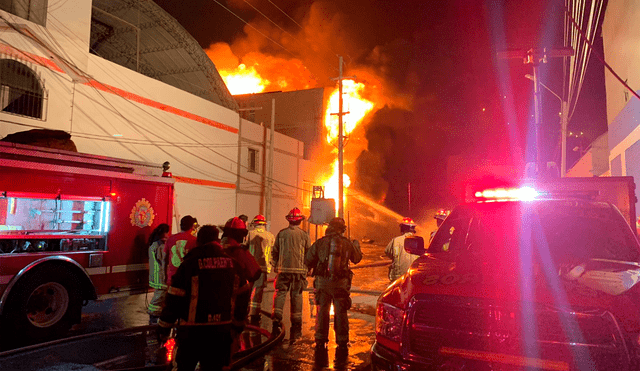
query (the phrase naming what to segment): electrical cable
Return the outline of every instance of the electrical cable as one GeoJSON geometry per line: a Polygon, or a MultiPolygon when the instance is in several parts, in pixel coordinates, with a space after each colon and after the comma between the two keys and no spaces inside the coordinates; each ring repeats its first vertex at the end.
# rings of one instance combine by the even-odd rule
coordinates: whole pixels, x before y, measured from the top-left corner
{"type": "MultiPolygon", "coordinates": [[[[140,132],[140,126],[134,123],[127,118],[116,108],[112,105],[96,87],[91,86],[102,98],[110,106],[112,110],[128,123],[129,123],[131,127],[141,135],[149,142],[171,158],[191,169],[204,175],[208,175],[215,179],[216,177],[206,173],[183,162],[179,159],[160,148],[160,147],[149,139],[144,133],[140,132]]],[[[167,144],[179,149],[207,163],[224,171],[237,175],[235,173],[205,159],[191,152],[177,146],[167,141],[167,144]]],[[[91,79],[97,81],[93,76],[83,71],[74,63],[59,55],[57,57],[75,68],[86,77],[91,79]]],[[[271,178],[266,177],[271,181],[285,186],[303,191],[309,191],[302,188],[271,178]]],[[[0,15],[0,18],[17,32],[30,39],[31,38],[0,15]]],[[[216,151],[209,150],[239,166],[247,167],[239,164],[216,151]]],[[[252,183],[262,186],[261,183],[252,180],[241,175],[240,178],[252,183]]],[[[130,147],[122,145],[124,148],[137,155],[138,158],[143,159],[145,158],[140,154],[136,154],[130,147]]],[[[157,120],[161,122],[177,131],[175,127],[156,117],[157,120]]],[[[96,122],[94,120],[94,123],[108,135],[108,131],[96,122]]],[[[38,64],[31,56],[22,51],[17,49],[21,53],[33,60],[38,64]]],[[[125,101],[142,110],[142,108],[125,99],[125,101]]],[[[116,139],[114,140],[120,144],[124,144],[116,139]]],[[[195,143],[203,144],[194,139],[195,143]]],[[[145,114],[149,114],[150,113],[144,110],[145,114]]],[[[113,90],[112,93],[118,96],[113,90]]],[[[111,88],[106,87],[108,91],[111,88]]],[[[88,114],[87,117],[91,117],[88,114]]],[[[280,191],[285,192],[280,189],[280,191]]]]}
{"type": "MultiPolygon", "coordinates": [[[[294,39],[298,44],[303,46],[307,48],[312,51],[314,51],[307,43],[303,43],[294,36],[285,30],[274,21],[267,16],[246,0],[242,0],[250,6],[257,12],[283,32],[287,35],[294,39]]],[[[327,64],[331,64],[326,59],[322,58],[323,61],[329,63],[327,64]]],[[[299,28],[304,29],[298,24],[294,21],[299,28]]],[[[330,49],[329,49],[332,53],[336,54],[330,49]]],[[[281,9],[276,6],[276,8],[281,9]]],[[[286,13],[284,14],[288,16],[286,13]]]]}

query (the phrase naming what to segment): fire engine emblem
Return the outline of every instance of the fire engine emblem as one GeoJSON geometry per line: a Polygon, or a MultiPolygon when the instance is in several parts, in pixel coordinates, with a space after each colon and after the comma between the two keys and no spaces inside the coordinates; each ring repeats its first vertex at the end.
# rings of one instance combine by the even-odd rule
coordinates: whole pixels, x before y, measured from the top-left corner
{"type": "Polygon", "coordinates": [[[144,198],[140,199],[142,200],[137,201],[135,205],[132,209],[130,216],[131,223],[133,226],[137,226],[141,228],[152,225],[155,215],[154,210],[149,201],[144,198]]]}

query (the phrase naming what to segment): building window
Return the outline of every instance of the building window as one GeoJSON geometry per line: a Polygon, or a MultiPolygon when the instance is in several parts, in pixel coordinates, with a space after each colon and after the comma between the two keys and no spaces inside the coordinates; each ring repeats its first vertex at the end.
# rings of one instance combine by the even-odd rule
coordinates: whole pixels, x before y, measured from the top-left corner
{"type": "Polygon", "coordinates": [[[42,26],[46,26],[47,10],[48,0],[0,0],[0,9],[17,16],[35,23],[42,26]]]}
{"type": "Polygon", "coordinates": [[[4,112],[41,119],[44,119],[44,108],[47,97],[40,80],[33,70],[24,64],[14,60],[6,59],[0,59],[0,108],[4,112]]]}
{"type": "Polygon", "coordinates": [[[259,151],[255,149],[249,147],[248,152],[248,171],[257,173],[258,171],[259,151]]]}

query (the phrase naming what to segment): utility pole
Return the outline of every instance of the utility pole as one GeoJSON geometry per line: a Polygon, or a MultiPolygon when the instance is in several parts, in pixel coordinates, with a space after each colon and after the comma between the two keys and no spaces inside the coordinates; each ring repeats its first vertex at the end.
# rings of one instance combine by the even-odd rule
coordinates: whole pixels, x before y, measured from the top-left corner
{"type": "Polygon", "coordinates": [[[243,120],[241,112],[258,110],[263,109],[260,107],[253,107],[249,108],[239,108],[238,111],[239,116],[238,131],[238,139],[237,143],[238,147],[237,156],[237,162],[236,164],[237,168],[236,191],[235,211],[235,215],[239,215],[239,209],[238,205],[239,195],[241,191],[240,187],[241,183],[241,172],[242,150],[242,120],[243,120]]]}
{"type": "Polygon", "coordinates": [[[343,179],[343,110],[343,58],[341,55],[339,58],[339,116],[338,114],[339,121],[338,144],[338,151],[339,173],[339,194],[338,217],[344,218],[343,179]]]}
{"type": "MultiPolygon", "coordinates": [[[[540,63],[547,63],[547,57],[568,57],[574,54],[573,48],[568,47],[555,49],[548,50],[544,48],[540,50],[536,49],[530,49],[526,51],[520,50],[511,50],[498,52],[498,58],[502,59],[523,58],[525,64],[531,64],[533,69],[534,95],[534,112],[536,140],[536,174],[538,177],[546,173],[546,165],[542,153],[542,121],[540,116],[541,94],[541,85],[538,68],[540,63]]],[[[566,113],[563,108],[562,125],[566,125],[566,113]]],[[[565,144],[564,149],[566,151],[566,138],[562,138],[565,144]]],[[[565,102],[561,99],[564,108],[565,102]]],[[[561,135],[566,136],[566,132],[561,135]]]]}
{"type": "Polygon", "coordinates": [[[269,150],[269,154],[268,175],[267,181],[265,217],[268,224],[266,229],[270,229],[271,221],[272,190],[273,184],[273,177],[274,155],[275,122],[275,99],[272,99],[271,116],[270,144],[269,150]]]}
{"type": "Polygon", "coordinates": [[[343,112],[343,80],[347,78],[351,79],[356,77],[343,77],[343,57],[339,55],[339,75],[338,79],[339,85],[339,113],[331,113],[331,115],[337,115],[339,119],[338,138],[338,175],[339,185],[338,216],[344,219],[344,181],[343,177],[344,169],[343,165],[344,163],[344,137],[343,133],[344,129],[343,120],[343,116],[350,112],[343,112]]]}
{"type": "Polygon", "coordinates": [[[567,170],[567,143],[568,111],[568,102],[562,98],[561,103],[561,151],[562,149],[561,157],[561,177],[565,177],[567,170]]]}

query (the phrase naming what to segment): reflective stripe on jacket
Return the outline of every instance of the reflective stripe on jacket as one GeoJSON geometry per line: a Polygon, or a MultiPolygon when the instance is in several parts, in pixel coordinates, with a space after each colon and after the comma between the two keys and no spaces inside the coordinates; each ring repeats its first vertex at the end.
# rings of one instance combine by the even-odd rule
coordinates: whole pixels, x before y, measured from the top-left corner
{"type": "Polygon", "coordinates": [[[189,232],[183,232],[176,234],[169,237],[165,245],[166,269],[166,280],[167,284],[170,284],[172,277],[176,272],[186,255],[196,244],[196,238],[189,232]]]}
{"type": "Polygon", "coordinates": [[[161,319],[164,323],[173,324],[177,319],[181,319],[188,324],[200,324],[223,325],[229,324],[233,316],[236,296],[239,289],[247,284],[239,263],[234,259],[224,253],[220,245],[215,242],[201,246],[195,247],[189,252],[173,277],[171,285],[168,289],[165,307],[162,312],[161,319]]]}
{"type": "Polygon", "coordinates": [[[269,261],[271,257],[271,249],[275,241],[273,234],[265,230],[263,226],[259,226],[254,229],[249,231],[248,237],[249,251],[256,260],[264,272],[270,272],[271,265],[269,261]]]}
{"type": "Polygon", "coordinates": [[[165,246],[165,239],[161,239],[151,244],[148,251],[149,257],[149,287],[156,289],[166,289],[167,286],[165,269],[165,254],[164,250],[165,246]]]}

